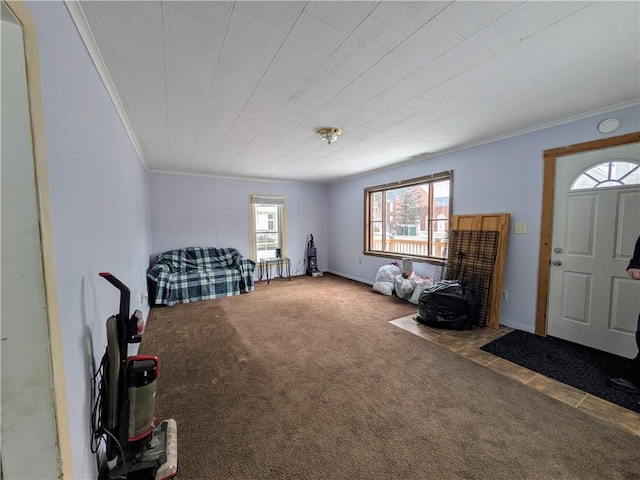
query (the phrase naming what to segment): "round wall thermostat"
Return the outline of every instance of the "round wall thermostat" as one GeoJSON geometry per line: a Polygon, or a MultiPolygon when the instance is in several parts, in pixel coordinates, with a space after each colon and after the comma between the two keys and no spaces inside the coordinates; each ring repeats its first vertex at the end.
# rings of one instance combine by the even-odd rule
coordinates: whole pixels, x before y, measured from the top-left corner
{"type": "Polygon", "coordinates": [[[611,133],[618,129],[620,125],[619,120],[614,118],[610,118],[602,121],[598,124],[598,130],[602,133],[611,133]]]}

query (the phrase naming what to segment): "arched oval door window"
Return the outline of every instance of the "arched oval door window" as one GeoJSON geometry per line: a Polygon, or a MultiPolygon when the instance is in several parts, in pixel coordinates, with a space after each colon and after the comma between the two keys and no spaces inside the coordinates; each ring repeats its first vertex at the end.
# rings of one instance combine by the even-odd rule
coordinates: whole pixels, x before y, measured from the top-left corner
{"type": "Polygon", "coordinates": [[[610,187],[618,187],[634,185],[640,185],[640,163],[628,160],[611,160],[590,167],[577,176],[570,188],[571,191],[610,187]]]}

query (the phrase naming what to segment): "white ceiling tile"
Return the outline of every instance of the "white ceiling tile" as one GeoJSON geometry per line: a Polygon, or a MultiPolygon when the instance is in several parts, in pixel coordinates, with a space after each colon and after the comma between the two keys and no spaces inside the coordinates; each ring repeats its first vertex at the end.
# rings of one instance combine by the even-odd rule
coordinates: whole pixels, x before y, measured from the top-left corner
{"type": "Polygon", "coordinates": [[[216,62],[225,37],[226,30],[226,26],[221,26],[206,20],[199,18],[166,6],[163,10],[163,21],[164,41],[165,49],[181,53],[186,52],[199,55],[213,63],[216,62]]]}
{"type": "Polygon", "coordinates": [[[226,27],[233,10],[234,3],[223,1],[190,1],[186,0],[176,1],[168,1],[164,0],[163,4],[167,7],[189,14],[189,15],[201,18],[222,27],[226,27]]]}
{"type": "Polygon", "coordinates": [[[426,112],[422,112],[402,121],[402,123],[408,125],[413,128],[417,128],[430,123],[436,120],[436,116],[426,112]]]}
{"type": "Polygon", "coordinates": [[[627,44],[632,47],[640,48],[640,21],[632,17],[625,21],[617,24],[614,27],[616,31],[627,44]]]}
{"type": "Polygon", "coordinates": [[[519,6],[522,2],[507,1],[464,1],[460,2],[453,2],[448,6],[439,14],[434,19],[451,29],[463,37],[468,38],[481,30],[508,12],[519,6]]]}
{"type": "Polygon", "coordinates": [[[219,152],[226,157],[228,162],[232,162],[236,154],[261,131],[269,120],[283,108],[286,103],[317,70],[345,39],[347,34],[324,22],[305,14],[300,18],[275,57],[241,113],[228,138],[229,147],[219,152]]]}
{"type": "Polygon", "coordinates": [[[109,57],[114,59],[110,64],[110,72],[115,83],[123,89],[125,98],[131,103],[136,99],[140,105],[145,105],[143,99],[150,102],[147,107],[154,110],[162,106],[166,107],[166,89],[164,73],[164,63],[163,58],[156,55],[139,56],[132,52],[124,52],[120,51],[114,52],[109,51],[109,57]]]}
{"type": "Polygon", "coordinates": [[[191,164],[193,169],[198,170],[206,167],[207,162],[211,161],[236,120],[287,36],[286,31],[240,11],[234,11],[212,83],[212,91],[208,98],[206,119],[210,119],[208,130],[204,130],[207,123],[203,123],[203,133],[199,135],[191,164]]]}
{"type": "Polygon", "coordinates": [[[107,46],[112,49],[132,50],[144,53],[162,49],[162,7],[160,3],[143,1],[99,2],[87,2],[99,28],[98,36],[102,38],[107,46]]]}
{"type": "Polygon", "coordinates": [[[500,24],[514,35],[520,39],[524,39],[538,32],[588,6],[592,2],[570,1],[555,1],[551,2],[533,1],[527,1],[498,20],[500,24]]]}
{"type": "Polygon", "coordinates": [[[446,52],[446,56],[465,66],[470,67],[474,66],[515,44],[518,43],[518,39],[498,24],[493,23],[468,39],[446,52]]]}
{"type": "Polygon", "coordinates": [[[456,98],[454,98],[442,103],[430,107],[427,111],[430,115],[432,115],[438,119],[446,117],[452,114],[460,111],[464,109],[468,104],[465,103],[456,98]]]}
{"type": "Polygon", "coordinates": [[[570,47],[572,42],[557,26],[553,25],[512,46],[496,55],[497,59],[512,67],[517,68],[534,62],[546,56],[570,47]]]}
{"type": "Polygon", "coordinates": [[[602,30],[596,35],[589,37],[580,43],[572,45],[571,47],[547,56],[546,59],[557,68],[563,67],[567,67],[574,71],[583,70],[585,66],[598,65],[604,68],[620,63],[627,64],[639,61],[638,54],[638,47],[628,45],[618,34],[612,27],[606,30],[602,30]]]}
{"type": "Polygon", "coordinates": [[[318,1],[307,2],[304,12],[337,28],[345,32],[350,33],[360,25],[376,6],[376,2],[358,1],[342,1],[338,10],[334,2],[318,1]]]}
{"type": "Polygon", "coordinates": [[[436,22],[431,22],[423,27],[413,34],[397,47],[397,48],[390,54],[406,63],[408,72],[412,72],[420,68],[454,47],[464,41],[464,38],[440,24],[436,22]]]}
{"type": "Polygon", "coordinates": [[[488,82],[501,77],[511,71],[510,67],[499,61],[494,59],[490,59],[457,75],[447,82],[443,83],[419,96],[416,100],[427,102],[431,104],[437,104],[461,95],[483,85],[488,82]]]}
{"type": "Polygon", "coordinates": [[[601,30],[625,21],[629,19],[634,19],[636,23],[636,28],[640,22],[640,2],[634,1],[599,1],[587,7],[568,18],[558,22],[558,26],[573,40],[578,40],[596,34],[601,30]]]}
{"type": "Polygon", "coordinates": [[[310,116],[327,101],[374,65],[402,40],[405,36],[373,19],[367,19],[360,26],[322,65],[291,98],[283,110],[272,121],[290,123],[291,114],[300,121],[310,116]]]}
{"type": "Polygon", "coordinates": [[[422,93],[446,81],[463,72],[467,68],[445,56],[441,56],[399,82],[395,84],[380,94],[377,98],[392,100],[403,103],[412,99],[422,93]]]}
{"type": "Polygon", "coordinates": [[[406,75],[402,68],[401,63],[394,65],[392,61],[387,57],[349,85],[337,94],[326,103],[329,105],[336,106],[341,110],[347,112],[356,108],[382,92],[391,85],[399,81],[406,75]]]}
{"type": "Polygon", "coordinates": [[[411,36],[359,78],[333,98],[330,102],[355,108],[381,93],[431,62],[441,54],[464,39],[441,25],[435,23],[426,26],[411,36]]]}
{"type": "Polygon", "coordinates": [[[452,2],[442,1],[382,1],[370,15],[388,25],[406,34],[411,34],[420,28],[432,19],[452,2]]]}
{"type": "Polygon", "coordinates": [[[291,29],[304,9],[305,3],[296,1],[238,1],[234,3],[234,9],[244,12],[262,21],[286,30],[291,29]]]}
{"type": "Polygon", "coordinates": [[[202,57],[186,52],[180,55],[171,52],[167,52],[166,75],[166,84],[167,97],[170,98],[175,94],[184,94],[190,99],[200,105],[200,112],[205,108],[210,88],[215,65],[203,61],[202,57]]]}
{"type": "Polygon", "coordinates": [[[508,86],[520,87],[534,82],[542,78],[546,78],[554,68],[546,59],[538,59],[526,65],[511,71],[498,78],[492,83],[503,87],[508,86]]]}
{"type": "Polygon", "coordinates": [[[596,110],[610,105],[614,105],[622,102],[624,98],[623,92],[615,85],[609,84],[605,84],[597,88],[574,87],[566,91],[563,99],[567,102],[579,108],[583,108],[585,105],[591,110],[596,110]]]}

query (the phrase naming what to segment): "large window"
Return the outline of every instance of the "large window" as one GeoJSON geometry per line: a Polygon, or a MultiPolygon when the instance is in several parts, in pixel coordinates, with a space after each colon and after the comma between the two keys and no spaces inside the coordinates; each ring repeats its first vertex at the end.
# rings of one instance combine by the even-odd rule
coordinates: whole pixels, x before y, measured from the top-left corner
{"type": "Polygon", "coordinates": [[[437,259],[446,258],[446,248],[452,210],[452,170],[434,175],[373,187],[365,188],[365,253],[393,257],[419,257],[437,259]]]}
{"type": "Polygon", "coordinates": [[[258,261],[268,258],[273,258],[277,257],[277,250],[280,250],[281,256],[285,256],[284,245],[284,197],[280,196],[251,195],[250,199],[251,225],[251,240],[252,258],[258,261]]]}

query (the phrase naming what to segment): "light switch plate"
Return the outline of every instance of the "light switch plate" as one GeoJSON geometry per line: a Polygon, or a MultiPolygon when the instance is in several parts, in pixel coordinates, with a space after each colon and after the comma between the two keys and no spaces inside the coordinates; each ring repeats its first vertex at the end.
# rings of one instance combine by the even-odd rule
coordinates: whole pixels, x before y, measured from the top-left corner
{"type": "Polygon", "coordinates": [[[517,234],[526,234],[528,230],[528,226],[527,223],[517,223],[515,224],[514,233],[517,234]]]}

